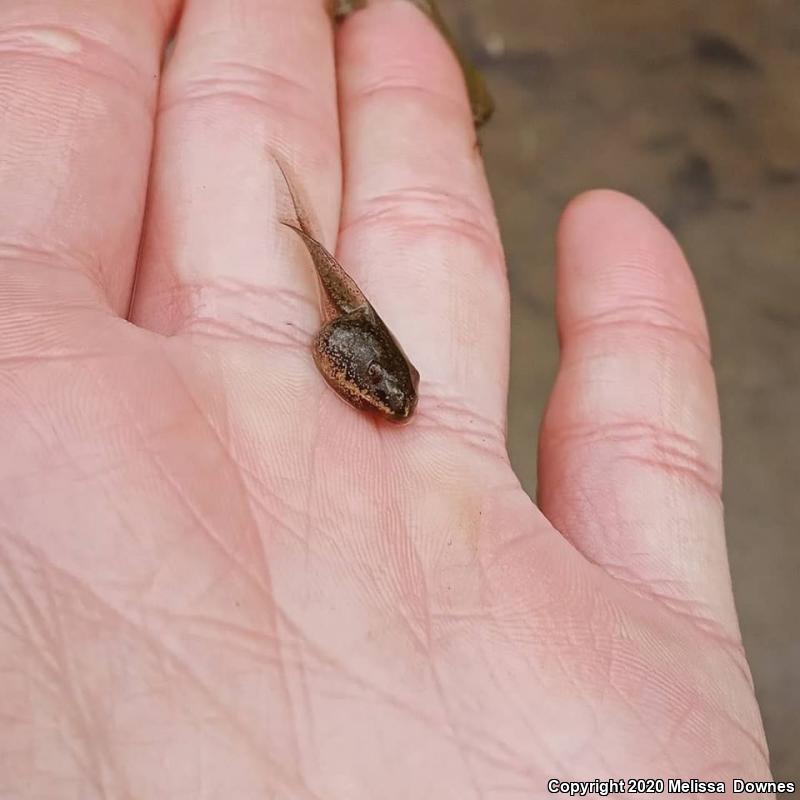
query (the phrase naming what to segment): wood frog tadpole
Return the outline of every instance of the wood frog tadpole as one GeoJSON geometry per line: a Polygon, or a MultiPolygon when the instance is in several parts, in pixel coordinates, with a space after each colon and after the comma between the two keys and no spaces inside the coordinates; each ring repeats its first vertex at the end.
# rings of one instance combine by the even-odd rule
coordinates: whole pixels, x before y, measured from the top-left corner
{"type": "Polygon", "coordinates": [[[312,351],[315,364],[330,387],[346,401],[356,408],[373,412],[390,422],[403,423],[408,421],[416,408],[419,373],[410,362],[394,337],[361,290],[334,257],[315,237],[284,167],[276,157],[276,162],[286,184],[293,205],[296,222],[280,220],[282,224],[291,229],[302,239],[312,259],[321,290],[323,325],[313,339],[312,351]]]}

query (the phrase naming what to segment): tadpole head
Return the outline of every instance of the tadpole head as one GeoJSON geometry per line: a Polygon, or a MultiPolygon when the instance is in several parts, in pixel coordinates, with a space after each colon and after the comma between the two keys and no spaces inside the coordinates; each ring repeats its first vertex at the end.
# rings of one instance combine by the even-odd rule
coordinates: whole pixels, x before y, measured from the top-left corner
{"type": "Polygon", "coordinates": [[[316,363],[329,385],[345,400],[359,409],[372,411],[388,421],[395,423],[406,423],[411,417],[417,407],[419,375],[387,328],[374,312],[360,310],[333,320],[321,329],[314,342],[314,354],[316,363]]]}
{"type": "Polygon", "coordinates": [[[405,359],[405,364],[398,364],[395,359],[384,361],[376,358],[369,363],[366,370],[366,382],[369,386],[368,393],[372,395],[375,409],[391,422],[404,423],[410,419],[417,405],[417,391],[419,375],[415,368],[405,359]]]}

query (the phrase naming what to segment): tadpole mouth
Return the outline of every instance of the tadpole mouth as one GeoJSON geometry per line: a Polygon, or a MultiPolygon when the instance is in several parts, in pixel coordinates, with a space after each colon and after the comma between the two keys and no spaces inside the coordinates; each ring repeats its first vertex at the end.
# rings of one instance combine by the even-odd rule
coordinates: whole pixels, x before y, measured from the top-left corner
{"type": "Polygon", "coordinates": [[[409,422],[417,406],[417,394],[410,397],[399,395],[397,403],[391,403],[390,412],[387,416],[388,420],[396,424],[405,424],[409,422]]]}

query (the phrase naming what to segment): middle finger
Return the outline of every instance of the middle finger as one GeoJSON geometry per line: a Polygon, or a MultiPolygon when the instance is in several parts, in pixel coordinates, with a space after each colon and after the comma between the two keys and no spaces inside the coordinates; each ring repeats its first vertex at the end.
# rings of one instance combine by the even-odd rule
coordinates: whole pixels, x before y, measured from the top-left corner
{"type": "Polygon", "coordinates": [[[338,221],[341,179],[332,25],[321,0],[188,0],[162,84],[148,215],[132,314],[135,323],[166,334],[191,332],[225,336],[272,336],[279,327],[270,325],[271,317],[289,317],[303,327],[312,327],[316,318],[313,272],[289,256],[295,243],[273,219],[284,189],[272,164],[271,152],[280,155],[312,202],[320,236],[332,248],[338,221]]]}

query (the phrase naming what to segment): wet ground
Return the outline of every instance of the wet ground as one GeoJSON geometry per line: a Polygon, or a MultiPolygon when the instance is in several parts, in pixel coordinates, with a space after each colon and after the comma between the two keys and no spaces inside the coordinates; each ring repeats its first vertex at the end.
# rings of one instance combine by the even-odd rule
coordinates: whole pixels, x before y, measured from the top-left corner
{"type": "Polygon", "coordinates": [[[764,718],[776,779],[800,778],[800,332],[800,5],[794,0],[727,0],[723,3],[664,0],[441,0],[442,9],[487,75],[497,101],[498,113],[482,134],[485,157],[503,231],[512,290],[513,338],[509,433],[513,463],[528,492],[535,494],[537,426],[557,364],[553,311],[553,235],[560,210],[574,193],[601,186],[627,191],[647,203],[674,231],[694,268],[709,316],[725,436],[725,498],[730,556],[740,620],[764,718]]]}

